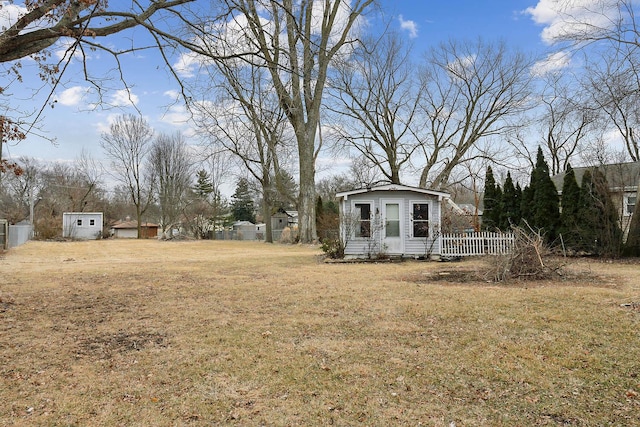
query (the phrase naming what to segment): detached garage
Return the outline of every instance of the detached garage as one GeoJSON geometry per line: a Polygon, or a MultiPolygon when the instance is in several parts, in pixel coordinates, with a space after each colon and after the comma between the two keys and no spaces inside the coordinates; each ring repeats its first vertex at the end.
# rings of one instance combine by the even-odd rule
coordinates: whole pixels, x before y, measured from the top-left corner
{"type": "MultiPolygon", "coordinates": [[[[128,219],[125,221],[116,223],[112,228],[111,233],[115,238],[138,238],[138,225],[137,221],[128,219]]],[[[158,238],[158,233],[159,225],[154,223],[145,222],[141,224],[141,239],[158,238]]]]}
{"type": "Polygon", "coordinates": [[[67,238],[83,240],[98,239],[102,237],[103,223],[103,212],[69,212],[67,213],[63,213],[63,238],[67,238]]]}

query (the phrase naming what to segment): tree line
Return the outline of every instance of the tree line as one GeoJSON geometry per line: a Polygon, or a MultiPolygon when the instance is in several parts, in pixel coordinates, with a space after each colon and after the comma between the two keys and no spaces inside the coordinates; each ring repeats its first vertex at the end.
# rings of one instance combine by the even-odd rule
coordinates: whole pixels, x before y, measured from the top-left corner
{"type": "MultiPolygon", "coordinates": [[[[640,96],[638,81],[638,29],[632,0],[602,1],[602,8],[579,10],[573,2],[558,3],[559,17],[572,25],[551,40],[564,50],[540,59],[512,49],[505,43],[482,40],[450,40],[431,47],[419,60],[399,35],[390,31],[375,33],[362,23],[378,11],[373,0],[282,1],[223,0],[207,6],[187,0],[141,2],[134,8],[96,0],[77,2],[39,0],[28,3],[20,19],[3,29],[0,39],[0,60],[8,74],[17,78],[1,90],[6,94],[20,82],[20,60],[34,54],[43,78],[54,90],[67,66],[80,58],[88,80],[94,83],[100,100],[104,81],[91,73],[91,62],[86,52],[98,50],[113,59],[117,71],[122,55],[152,47],[160,50],[167,69],[180,86],[183,101],[192,114],[194,125],[211,152],[232,153],[241,170],[257,183],[264,214],[274,209],[273,192],[293,170],[299,190],[294,202],[299,212],[300,242],[311,242],[317,238],[317,158],[323,150],[331,149],[364,165],[366,184],[379,182],[406,183],[407,177],[417,177],[417,185],[451,191],[457,185],[472,186],[486,163],[506,168],[525,165],[535,172],[538,163],[532,147],[540,147],[550,160],[549,173],[563,172],[572,161],[601,165],[614,157],[606,142],[613,129],[622,141],[624,159],[639,161],[637,104],[640,96]],[[117,49],[102,38],[140,26],[149,33],[151,44],[117,49]],[[573,74],[555,65],[584,52],[584,66],[573,74]],[[52,46],[63,38],[71,42],[60,62],[49,60],[52,46]],[[177,52],[183,64],[195,64],[199,71],[186,77],[172,60],[177,52]],[[615,11],[608,25],[598,28],[592,15],[615,11]],[[45,22],[41,31],[26,31],[30,24],[45,22]],[[585,15],[583,23],[574,20],[585,15]]],[[[166,170],[167,154],[156,163],[159,189],[158,200],[175,198],[175,187],[185,186],[166,170]]],[[[121,183],[131,195],[138,219],[151,198],[140,189],[142,177],[121,183]]],[[[42,112],[28,120],[5,99],[7,109],[1,118],[5,129],[29,127],[42,112]]],[[[530,185],[521,192],[523,200],[539,200],[530,185]]],[[[159,214],[170,223],[171,205],[159,214]]],[[[635,215],[631,229],[640,228],[640,214],[635,215]]],[[[512,193],[506,181],[503,192],[512,193]]]]}
{"type": "MultiPolygon", "coordinates": [[[[515,227],[522,227],[528,232],[542,234],[547,244],[571,253],[615,257],[624,253],[635,255],[633,245],[624,245],[623,232],[620,223],[619,209],[613,202],[605,173],[596,167],[586,169],[579,185],[572,167],[568,164],[564,176],[560,195],[550,175],[550,169],[540,148],[537,153],[536,164],[531,174],[529,184],[522,190],[519,184],[514,185],[509,172],[503,185],[496,183],[492,168],[488,167],[486,171],[482,228],[491,231],[508,231],[515,227]]],[[[638,231],[631,228],[630,235],[638,231]]],[[[626,241],[633,242],[633,238],[626,241]]]]}

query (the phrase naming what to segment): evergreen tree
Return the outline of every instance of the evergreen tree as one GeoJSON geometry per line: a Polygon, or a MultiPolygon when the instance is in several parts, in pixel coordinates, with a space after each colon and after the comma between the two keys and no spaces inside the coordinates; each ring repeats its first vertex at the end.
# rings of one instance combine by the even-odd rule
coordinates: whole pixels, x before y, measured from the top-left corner
{"type": "Polygon", "coordinates": [[[487,168],[485,179],[485,185],[483,201],[484,206],[483,210],[482,227],[485,230],[493,231],[499,226],[500,214],[501,192],[500,187],[495,182],[495,178],[494,178],[492,169],[489,165],[487,168]]]}
{"type": "Polygon", "coordinates": [[[298,187],[293,176],[290,173],[283,169],[279,169],[272,180],[275,184],[275,195],[274,206],[276,209],[284,209],[286,210],[295,209],[297,205],[298,187]]]}
{"type": "Polygon", "coordinates": [[[596,222],[597,226],[597,253],[602,256],[615,257],[620,255],[622,244],[622,231],[620,227],[618,212],[611,198],[606,177],[600,170],[596,169],[593,174],[593,183],[595,210],[597,214],[596,222]]]}
{"type": "Polygon", "coordinates": [[[510,173],[509,171],[505,180],[502,197],[502,208],[500,214],[499,228],[504,231],[509,230],[512,224],[519,224],[520,220],[520,190],[514,186],[510,173]]]}
{"type": "Polygon", "coordinates": [[[636,203],[634,211],[632,215],[626,242],[624,248],[624,255],[627,256],[640,257],[640,203],[636,203]]]}
{"type": "Polygon", "coordinates": [[[579,243],[577,249],[590,253],[596,253],[597,242],[596,221],[597,214],[594,201],[594,188],[591,170],[586,170],[583,176],[580,189],[580,197],[577,221],[576,220],[579,239],[579,243]]]}
{"type": "Polygon", "coordinates": [[[577,250],[580,244],[580,236],[578,223],[579,219],[581,189],[576,180],[575,173],[569,163],[566,170],[563,182],[561,205],[562,206],[560,218],[560,231],[566,248],[570,249],[577,250]]]}
{"type": "Polygon", "coordinates": [[[201,199],[206,200],[209,196],[214,190],[210,177],[206,170],[199,170],[197,173],[197,181],[194,190],[197,196],[201,199]]]}
{"type": "Polygon", "coordinates": [[[521,222],[523,226],[525,221],[527,223],[532,226],[533,218],[533,198],[534,188],[531,186],[535,183],[531,182],[530,181],[530,185],[525,187],[521,192],[521,202],[520,204],[521,222]]]}
{"type": "Polygon", "coordinates": [[[249,221],[255,223],[256,220],[254,203],[249,186],[249,181],[245,178],[241,178],[237,184],[235,192],[232,196],[232,200],[231,204],[233,217],[237,221],[249,221]]]}
{"type": "Polygon", "coordinates": [[[316,207],[316,226],[319,230],[320,225],[322,221],[322,218],[324,214],[324,204],[321,196],[319,195],[317,196],[316,207]]]}
{"type": "Polygon", "coordinates": [[[549,168],[540,147],[537,154],[536,164],[532,174],[531,182],[532,194],[532,221],[531,226],[544,232],[546,240],[549,244],[556,239],[560,224],[559,203],[559,199],[556,188],[549,174],[549,168]]]}

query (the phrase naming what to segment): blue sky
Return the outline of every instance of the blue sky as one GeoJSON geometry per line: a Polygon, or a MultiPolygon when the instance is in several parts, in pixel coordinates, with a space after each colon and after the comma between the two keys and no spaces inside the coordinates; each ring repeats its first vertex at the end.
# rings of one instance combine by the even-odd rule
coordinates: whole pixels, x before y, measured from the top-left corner
{"type": "MultiPolygon", "coordinates": [[[[441,41],[451,38],[463,40],[481,37],[489,41],[504,40],[511,46],[540,56],[551,48],[541,39],[541,33],[549,21],[548,6],[551,0],[450,0],[445,2],[438,0],[382,0],[383,9],[392,17],[392,26],[411,40],[418,54],[441,41]],[[543,22],[533,22],[535,18],[548,20],[543,22]],[[526,8],[532,8],[533,13],[525,13],[526,8]]],[[[104,99],[119,107],[110,109],[92,109],[85,94],[89,84],[83,81],[80,66],[75,62],[54,94],[54,107],[46,107],[39,126],[47,136],[56,140],[55,144],[33,135],[17,145],[5,147],[3,155],[15,158],[29,156],[45,161],[72,161],[84,149],[95,158],[101,159],[103,155],[99,146],[100,134],[107,129],[112,118],[124,112],[134,112],[127,97],[116,90],[106,91],[104,99]]],[[[123,66],[135,106],[158,132],[182,131],[189,136],[190,129],[184,109],[181,105],[170,106],[179,87],[165,70],[158,56],[148,51],[124,59],[123,66]]],[[[42,104],[46,90],[31,98],[33,94],[25,88],[39,84],[38,80],[29,74],[29,61],[24,61],[26,66],[24,86],[12,85],[12,105],[28,110],[42,104]]],[[[94,70],[108,69],[111,65],[107,57],[96,53],[89,61],[94,70]]],[[[117,44],[127,42],[117,35],[109,39],[109,43],[117,44]]],[[[133,31],[133,36],[140,36],[145,33],[140,29],[133,31]]]]}

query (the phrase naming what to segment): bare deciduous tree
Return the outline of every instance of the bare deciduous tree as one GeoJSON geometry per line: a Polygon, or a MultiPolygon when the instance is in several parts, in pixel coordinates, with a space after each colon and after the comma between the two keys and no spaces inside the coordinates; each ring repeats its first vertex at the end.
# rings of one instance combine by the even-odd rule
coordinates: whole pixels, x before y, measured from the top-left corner
{"type": "Polygon", "coordinates": [[[614,127],[624,142],[626,150],[632,161],[640,161],[640,112],[637,107],[640,101],[640,63],[619,52],[607,53],[598,63],[592,63],[587,69],[583,80],[587,91],[591,95],[589,102],[595,112],[600,114],[603,127],[607,128],[614,127]]]}
{"type": "Polygon", "coordinates": [[[561,43],[568,43],[574,47],[580,48],[595,42],[609,41],[619,45],[640,46],[640,27],[636,17],[634,0],[595,0],[589,1],[557,0],[550,4],[551,10],[545,11],[547,16],[541,17],[543,21],[552,15],[552,21],[542,34],[548,42],[561,43]]]}
{"type": "Polygon", "coordinates": [[[148,208],[153,199],[153,186],[155,182],[155,177],[152,170],[145,170],[145,161],[152,145],[153,131],[147,122],[141,117],[130,115],[123,115],[117,117],[110,127],[110,131],[101,134],[101,146],[111,161],[111,174],[116,181],[126,187],[132,202],[135,206],[138,226],[138,238],[141,238],[142,216],[148,208]]]}
{"type": "Polygon", "coordinates": [[[425,162],[420,178],[420,186],[425,188],[429,182],[433,188],[445,187],[454,168],[466,160],[483,155],[482,151],[474,152],[480,141],[489,137],[502,135],[517,126],[512,120],[526,108],[531,89],[530,61],[524,54],[510,52],[504,43],[492,44],[479,40],[474,43],[463,43],[452,40],[431,50],[422,76],[425,87],[423,109],[429,134],[422,146],[425,162]]]}
{"type": "Polygon", "coordinates": [[[543,77],[545,85],[540,96],[541,106],[541,111],[538,123],[543,144],[549,156],[550,162],[550,173],[554,175],[565,171],[572,158],[576,154],[582,144],[593,132],[597,117],[597,113],[585,106],[585,96],[580,90],[568,83],[562,74],[552,73],[543,77]]]}
{"type": "Polygon", "coordinates": [[[211,45],[211,39],[224,42],[213,59],[229,56],[239,48],[253,55],[242,57],[253,66],[265,67],[269,72],[276,95],[293,129],[297,143],[300,188],[299,213],[300,241],[306,243],[314,241],[316,237],[315,210],[315,163],[319,149],[318,132],[320,124],[320,110],[330,65],[345,45],[352,43],[351,33],[357,20],[375,0],[306,0],[299,2],[291,0],[223,0],[221,16],[215,24],[192,25],[191,30],[200,31],[201,45],[211,45]],[[227,31],[230,26],[240,33],[228,39],[215,31],[227,31]]]}
{"type": "Polygon", "coordinates": [[[216,149],[223,148],[232,153],[250,175],[259,183],[265,224],[265,241],[273,242],[271,222],[269,219],[271,215],[277,186],[276,178],[280,175],[279,151],[287,144],[286,127],[287,121],[278,99],[274,93],[268,73],[265,69],[221,62],[217,62],[216,72],[224,77],[224,81],[214,88],[220,95],[217,105],[203,103],[198,106],[198,126],[207,136],[216,149]]]}
{"type": "Polygon", "coordinates": [[[172,135],[161,134],[157,136],[150,150],[148,161],[157,183],[155,190],[160,210],[160,224],[164,238],[169,237],[167,233],[179,222],[187,204],[192,178],[192,160],[184,137],[180,133],[172,135]]]}
{"type": "MultiPolygon", "coordinates": [[[[616,128],[623,139],[629,156],[635,161],[640,161],[640,147],[637,135],[640,122],[637,106],[640,99],[640,26],[635,13],[636,2],[632,0],[599,0],[587,5],[563,0],[555,5],[558,18],[551,39],[556,42],[568,42],[577,48],[598,47],[602,44],[605,52],[599,63],[588,70],[588,86],[594,93],[594,100],[597,107],[602,110],[610,123],[616,128]]],[[[626,244],[626,251],[632,255],[640,256],[640,204],[636,204],[633,214],[626,244]]],[[[640,196],[640,185],[636,196],[640,196]]]]}
{"type": "Polygon", "coordinates": [[[70,38],[79,43],[85,43],[88,47],[109,50],[96,42],[96,38],[107,36],[137,26],[142,26],[161,37],[165,33],[154,26],[151,18],[161,11],[173,11],[176,7],[195,0],[182,0],[137,2],[124,7],[117,3],[110,4],[104,0],[84,0],[80,1],[60,0],[37,0],[26,2],[22,7],[14,6],[20,12],[18,18],[7,27],[3,27],[0,36],[0,62],[12,61],[36,54],[41,54],[46,57],[42,52],[49,48],[62,38],[70,38]]]}
{"type": "Polygon", "coordinates": [[[332,81],[333,93],[337,103],[329,107],[336,115],[336,125],[333,129],[341,141],[345,141],[354,148],[385,176],[386,180],[395,184],[401,184],[400,171],[410,160],[413,153],[419,146],[417,132],[422,125],[418,123],[417,111],[422,97],[422,89],[415,80],[415,72],[409,57],[411,52],[396,33],[387,33],[379,40],[369,38],[360,43],[352,56],[339,63],[336,76],[332,81]]]}

